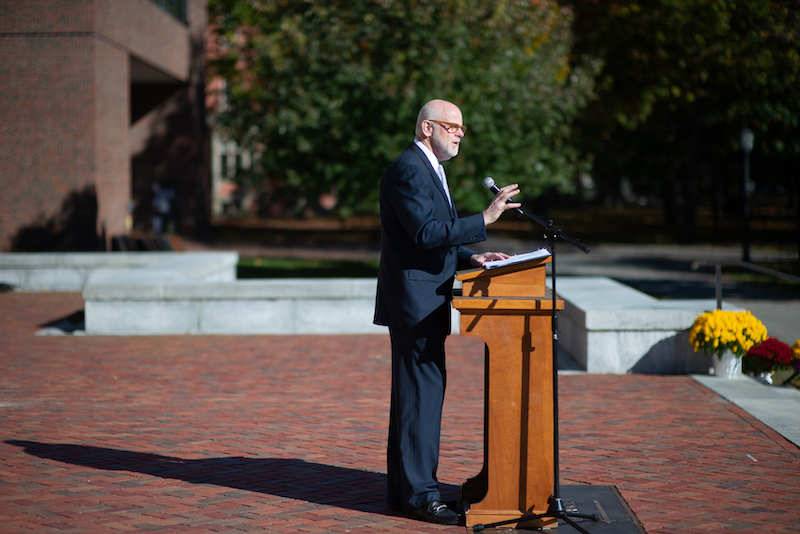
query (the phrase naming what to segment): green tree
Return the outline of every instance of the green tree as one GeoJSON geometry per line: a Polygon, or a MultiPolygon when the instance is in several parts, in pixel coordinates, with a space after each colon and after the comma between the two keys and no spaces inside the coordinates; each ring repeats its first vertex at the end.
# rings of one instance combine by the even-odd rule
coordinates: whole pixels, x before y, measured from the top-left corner
{"type": "Polygon", "coordinates": [[[620,178],[628,178],[640,194],[662,197],[669,222],[675,222],[681,236],[689,241],[694,234],[696,207],[700,203],[718,204],[721,199],[741,198],[741,150],[738,144],[739,131],[747,124],[755,133],[754,176],[761,183],[787,184],[793,178],[800,181],[797,171],[800,154],[800,93],[800,32],[798,0],[767,1],[693,0],[613,1],[578,0],[572,3],[576,13],[574,58],[590,52],[600,56],[604,63],[597,81],[597,98],[581,115],[580,128],[583,150],[595,161],[594,172],[610,197],[617,195],[620,178]]]}
{"type": "Polygon", "coordinates": [[[227,81],[226,106],[215,118],[232,139],[260,154],[261,176],[272,185],[275,198],[302,199],[294,208],[312,205],[319,195],[332,192],[337,196],[339,215],[376,211],[378,178],[394,157],[412,140],[417,111],[431,98],[449,99],[461,107],[469,130],[460,155],[448,164],[454,198],[461,207],[474,211],[484,208],[489,197],[479,183],[485,175],[494,175],[499,183],[519,182],[527,196],[537,195],[549,188],[571,189],[576,174],[589,168],[570,144],[572,119],[591,97],[597,64],[587,59],[570,63],[572,11],[552,0],[366,0],[347,2],[324,0],[212,0],[208,3],[220,58],[211,63],[212,69],[227,81]]]}

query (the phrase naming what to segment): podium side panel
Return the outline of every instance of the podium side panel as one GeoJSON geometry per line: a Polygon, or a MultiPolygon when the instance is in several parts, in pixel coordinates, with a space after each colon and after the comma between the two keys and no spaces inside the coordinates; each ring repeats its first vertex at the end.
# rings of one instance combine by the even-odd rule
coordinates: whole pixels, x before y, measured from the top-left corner
{"type": "Polygon", "coordinates": [[[553,468],[552,335],[550,330],[551,318],[550,313],[515,311],[503,313],[461,310],[462,334],[478,336],[485,341],[488,349],[486,400],[484,467],[486,494],[482,500],[470,505],[471,514],[478,515],[488,512],[493,515],[504,509],[511,519],[524,511],[544,512],[547,508],[547,499],[552,495],[553,468]]]}

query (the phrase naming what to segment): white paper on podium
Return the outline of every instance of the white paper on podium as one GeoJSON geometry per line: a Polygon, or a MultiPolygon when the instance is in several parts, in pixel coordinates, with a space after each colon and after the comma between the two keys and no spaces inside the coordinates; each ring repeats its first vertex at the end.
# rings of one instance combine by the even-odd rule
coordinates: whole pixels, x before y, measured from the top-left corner
{"type": "Polygon", "coordinates": [[[526,253],[514,255],[509,258],[501,260],[488,261],[483,265],[486,270],[524,262],[532,260],[545,258],[550,256],[550,251],[545,248],[541,248],[534,251],[526,253]]]}

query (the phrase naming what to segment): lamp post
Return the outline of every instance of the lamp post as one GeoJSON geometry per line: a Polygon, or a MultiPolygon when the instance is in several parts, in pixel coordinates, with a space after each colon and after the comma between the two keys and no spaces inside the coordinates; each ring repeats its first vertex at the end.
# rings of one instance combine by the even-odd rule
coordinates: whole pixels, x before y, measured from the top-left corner
{"type": "Polygon", "coordinates": [[[742,130],[740,136],[740,142],[743,152],[744,162],[743,199],[743,215],[744,219],[743,240],[743,252],[742,261],[750,262],[750,238],[749,234],[750,218],[749,193],[750,185],[750,154],[752,150],[754,142],[754,134],[746,125],[742,130]]]}

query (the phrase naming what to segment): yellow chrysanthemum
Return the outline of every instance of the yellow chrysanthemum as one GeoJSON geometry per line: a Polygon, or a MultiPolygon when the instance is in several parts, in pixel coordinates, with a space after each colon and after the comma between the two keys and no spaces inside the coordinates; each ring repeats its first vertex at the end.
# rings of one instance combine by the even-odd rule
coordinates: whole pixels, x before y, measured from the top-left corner
{"type": "MultiPolygon", "coordinates": [[[[767,331],[763,324],[748,311],[740,312],[716,310],[702,314],[697,317],[690,331],[689,342],[696,352],[701,352],[720,355],[728,350],[739,356],[743,356],[752,346],[767,339],[767,331]]],[[[795,345],[800,354],[800,339],[795,345]]]]}

